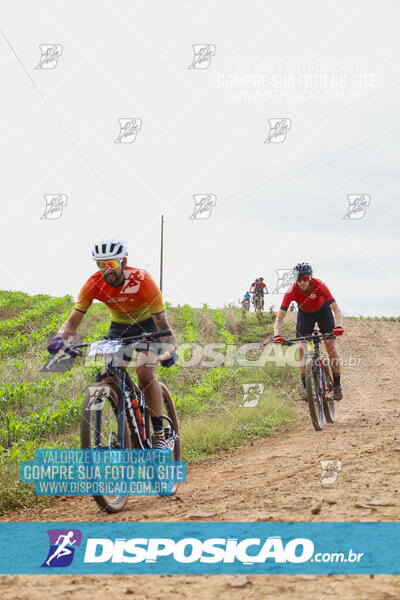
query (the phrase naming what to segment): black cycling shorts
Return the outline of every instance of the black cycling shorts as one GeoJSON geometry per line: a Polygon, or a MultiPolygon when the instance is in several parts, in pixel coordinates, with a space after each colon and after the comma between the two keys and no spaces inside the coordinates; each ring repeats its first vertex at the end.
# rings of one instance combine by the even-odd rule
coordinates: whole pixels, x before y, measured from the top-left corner
{"type": "MultiPolygon", "coordinates": [[[[149,318],[139,323],[130,325],[115,322],[111,322],[109,331],[106,337],[110,339],[114,339],[122,337],[137,336],[146,332],[157,332],[157,329],[152,318],[149,318]]],[[[133,348],[138,352],[144,352],[149,350],[159,356],[163,351],[161,342],[162,338],[161,337],[159,342],[143,343],[133,348]]],[[[128,352],[128,347],[125,352],[125,355],[129,356],[129,360],[132,356],[132,353],[128,352]]]]}
{"type": "Polygon", "coordinates": [[[312,333],[317,322],[321,333],[331,333],[335,326],[333,314],[328,303],[324,303],[318,311],[309,312],[305,312],[299,308],[298,313],[296,327],[296,336],[299,337],[312,334],[312,333]]]}

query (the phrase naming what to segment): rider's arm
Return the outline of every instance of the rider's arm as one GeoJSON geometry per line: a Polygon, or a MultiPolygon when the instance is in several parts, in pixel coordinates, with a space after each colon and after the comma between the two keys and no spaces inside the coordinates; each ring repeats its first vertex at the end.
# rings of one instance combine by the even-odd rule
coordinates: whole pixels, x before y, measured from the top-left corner
{"type": "MultiPolygon", "coordinates": [[[[168,329],[172,330],[168,322],[167,316],[165,311],[159,312],[161,313],[152,314],[152,318],[155,325],[158,331],[162,331],[168,329]]],[[[175,352],[177,347],[176,340],[176,336],[172,331],[172,335],[160,338],[160,342],[166,343],[167,344],[171,344],[173,347],[170,352],[175,352]]]]}
{"type": "Polygon", "coordinates": [[[327,286],[320,280],[318,284],[318,289],[322,294],[323,297],[333,312],[334,312],[335,318],[336,327],[343,327],[343,315],[335,299],[327,286]]]}
{"type": "MultiPolygon", "coordinates": [[[[150,310],[153,321],[158,331],[162,331],[168,329],[172,330],[169,324],[165,310],[162,294],[159,288],[148,272],[145,272],[145,276],[142,282],[141,287],[143,298],[147,303],[150,310]]],[[[170,345],[175,349],[171,351],[175,353],[176,347],[176,338],[174,332],[169,336],[159,338],[159,342],[170,345]]]]}
{"type": "Polygon", "coordinates": [[[330,304],[331,309],[334,313],[335,317],[335,321],[336,327],[343,327],[343,315],[336,301],[330,304]]]}
{"type": "Polygon", "coordinates": [[[281,329],[283,321],[286,315],[286,311],[281,309],[280,309],[277,314],[277,315],[274,326],[274,336],[278,336],[281,335],[281,329]]]}
{"type": "Polygon", "coordinates": [[[76,309],[74,309],[69,317],[62,325],[57,333],[60,334],[66,333],[69,334],[73,334],[75,333],[83,318],[85,313],[82,312],[76,309]]]}

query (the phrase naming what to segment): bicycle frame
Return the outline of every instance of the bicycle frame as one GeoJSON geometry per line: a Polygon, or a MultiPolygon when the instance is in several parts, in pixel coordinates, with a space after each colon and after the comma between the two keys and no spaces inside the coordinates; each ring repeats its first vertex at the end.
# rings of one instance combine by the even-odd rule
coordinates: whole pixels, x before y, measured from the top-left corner
{"type": "MultiPolygon", "coordinates": [[[[333,379],[330,372],[320,358],[320,362],[321,368],[325,373],[332,387],[333,387],[333,379]]],[[[328,402],[332,399],[328,397],[326,389],[322,378],[322,388],[324,400],[326,402],[328,402]]]]}
{"type": "MultiPolygon", "coordinates": [[[[143,390],[138,386],[134,382],[124,368],[118,367],[114,365],[107,365],[105,373],[97,375],[98,382],[108,377],[115,379],[112,383],[118,397],[118,407],[117,420],[118,432],[116,444],[119,449],[125,448],[125,430],[124,426],[125,412],[129,424],[135,430],[138,441],[143,449],[152,447],[149,442],[150,436],[150,429],[146,404],[143,390]],[[137,407],[132,407],[133,396],[137,402],[137,407]],[[141,417],[139,421],[136,411],[136,409],[140,412],[141,417]]],[[[96,411],[95,420],[95,441],[100,440],[101,418],[101,411],[96,411]]]]}
{"type": "Polygon", "coordinates": [[[307,342],[307,350],[305,360],[305,370],[307,397],[311,418],[314,428],[318,431],[322,430],[323,418],[324,413],[327,423],[334,423],[334,401],[332,396],[333,380],[328,369],[322,361],[320,351],[320,345],[322,341],[332,337],[332,334],[321,334],[319,330],[315,329],[312,334],[298,338],[290,339],[284,342],[285,345],[291,345],[296,342],[307,342]],[[312,389],[312,380],[314,380],[315,398],[312,389]]]}
{"type": "MultiPolygon", "coordinates": [[[[106,369],[104,374],[98,373],[97,380],[100,381],[108,377],[113,378],[113,382],[118,398],[117,426],[118,430],[116,445],[119,449],[125,448],[125,411],[127,414],[128,423],[136,430],[137,438],[142,448],[151,447],[149,442],[150,436],[150,431],[148,414],[143,391],[134,383],[125,369],[116,365],[116,359],[113,355],[106,363],[106,369]],[[136,397],[138,404],[138,409],[143,416],[145,426],[144,431],[139,431],[139,424],[131,406],[127,394],[127,380],[131,391],[136,397]],[[127,412],[124,408],[128,408],[127,412]]],[[[124,338],[117,338],[126,343],[137,342],[134,346],[144,342],[150,343],[155,341],[155,338],[165,337],[171,334],[170,329],[165,331],[154,333],[147,333],[136,336],[131,336],[124,338]]],[[[95,423],[94,440],[96,445],[100,445],[101,419],[101,410],[95,411],[95,423]]],[[[76,349],[88,346],[90,344],[82,344],[72,346],[76,349]]]]}
{"type": "MultiPolygon", "coordinates": [[[[323,376],[323,372],[324,372],[333,386],[333,380],[331,375],[329,371],[325,365],[322,361],[320,351],[320,345],[324,338],[316,336],[320,335],[318,330],[313,330],[313,336],[315,336],[313,340],[308,340],[307,347],[308,353],[313,354],[313,362],[317,370],[318,382],[318,386],[321,393],[325,402],[329,401],[326,392],[324,384],[323,376]]],[[[325,339],[329,336],[325,333],[325,339]]]]}

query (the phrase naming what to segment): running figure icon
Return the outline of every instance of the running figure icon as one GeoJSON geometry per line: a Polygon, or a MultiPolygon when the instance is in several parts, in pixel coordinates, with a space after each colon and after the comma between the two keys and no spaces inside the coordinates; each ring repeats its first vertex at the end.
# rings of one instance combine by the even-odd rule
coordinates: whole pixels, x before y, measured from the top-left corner
{"type": "Polygon", "coordinates": [[[73,531],[69,531],[67,535],[60,535],[57,540],[56,543],[58,546],[56,550],[50,558],[46,562],[47,565],[50,566],[50,562],[56,557],[62,558],[61,557],[72,553],[71,549],[68,548],[67,545],[72,545],[77,543],[77,540],[72,539],[74,534],[73,531]],[[61,538],[64,540],[60,543],[61,538]]]}
{"type": "Polygon", "coordinates": [[[82,537],[82,532],[77,529],[52,529],[46,531],[49,537],[50,547],[45,562],[40,566],[47,568],[52,568],[67,567],[72,563],[76,549],[81,545],[82,537]]]}

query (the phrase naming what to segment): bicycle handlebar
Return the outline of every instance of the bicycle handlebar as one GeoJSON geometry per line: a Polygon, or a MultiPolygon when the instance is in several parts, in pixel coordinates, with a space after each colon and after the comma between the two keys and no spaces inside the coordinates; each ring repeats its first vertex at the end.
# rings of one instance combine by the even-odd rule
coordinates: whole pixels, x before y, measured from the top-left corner
{"type": "MultiPolygon", "coordinates": [[[[164,331],[156,332],[146,332],[136,336],[131,336],[119,338],[112,338],[112,342],[113,341],[121,341],[125,343],[136,341],[140,342],[145,341],[155,341],[155,338],[165,337],[171,335],[172,331],[169,329],[164,331]]],[[[87,344],[71,345],[70,348],[81,348],[90,346],[90,343],[87,344]]],[[[106,341],[111,340],[110,338],[104,340],[106,341]]]]}
{"type": "Polygon", "coordinates": [[[330,333],[323,333],[325,334],[320,333],[303,336],[296,338],[286,339],[283,343],[283,345],[292,345],[296,342],[303,341],[315,341],[319,342],[330,337],[336,337],[332,332],[330,333]]]}
{"type": "MultiPolygon", "coordinates": [[[[80,348],[89,347],[90,343],[85,344],[72,344],[63,346],[62,350],[64,355],[69,355],[70,362],[67,364],[64,360],[63,368],[54,368],[54,364],[57,360],[58,352],[51,358],[41,370],[42,372],[57,371],[63,372],[67,369],[71,368],[72,363],[77,356],[82,356],[81,351],[75,352],[80,348]],[[68,351],[75,350],[72,354],[68,351]]],[[[168,329],[160,332],[146,332],[137,336],[131,336],[123,338],[117,338],[111,341],[120,341],[128,343],[132,341],[143,342],[151,342],[156,340],[156,338],[165,337],[171,335],[172,331],[168,329]]],[[[110,341],[110,337],[109,339],[97,340],[95,341],[110,341]]]]}

